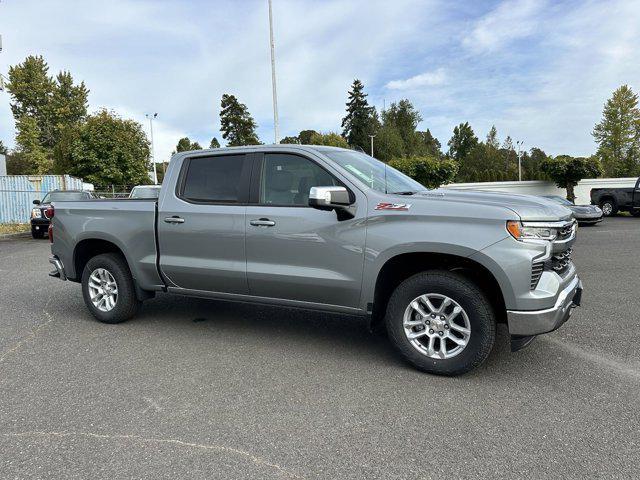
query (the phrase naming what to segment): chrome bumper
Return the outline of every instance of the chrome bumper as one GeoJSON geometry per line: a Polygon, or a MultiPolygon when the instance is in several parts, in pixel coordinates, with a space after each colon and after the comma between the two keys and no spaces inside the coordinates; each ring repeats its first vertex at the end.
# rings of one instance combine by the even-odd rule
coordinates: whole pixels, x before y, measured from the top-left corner
{"type": "Polygon", "coordinates": [[[525,311],[507,311],[507,316],[509,332],[512,336],[531,336],[549,332],[558,328],[568,320],[574,308],[580,305],[581,297],[583,288],[580,279],[576,276],[560,293],[554,307],[545,310],[525,311]]]}
{"type": "Polygon", "coordinates": [[[64,265],[57,256],[53,255],[49,257],[49,261],[56,269],[49,273],[49,276],[56,278],[67,281],[67,277],[64,270],[64,265]]]}

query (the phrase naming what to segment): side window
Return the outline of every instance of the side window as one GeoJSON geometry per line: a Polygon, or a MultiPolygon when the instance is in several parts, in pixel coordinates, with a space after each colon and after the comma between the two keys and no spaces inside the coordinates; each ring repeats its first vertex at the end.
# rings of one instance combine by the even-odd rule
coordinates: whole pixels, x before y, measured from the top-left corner
{"type": "Polygon", "coordinates": [[[213,202],[236,203],[240,201],[240,194],[242,183],[242,173],[247,161],[245,155],[227,155],[225,156],[199,157],[190,159],[183,182],[181,196],[188,200],[206,202],[213,202]]]}
{"type": "Polygon", "coordinates": [[[316,186],[335,186],[340,184],[331,174],[315,163],[301,156],[288,154],[265,153],[260,180],[260,203],[265,205],[298,206],[307,206],[310,188],[316,186]]]}

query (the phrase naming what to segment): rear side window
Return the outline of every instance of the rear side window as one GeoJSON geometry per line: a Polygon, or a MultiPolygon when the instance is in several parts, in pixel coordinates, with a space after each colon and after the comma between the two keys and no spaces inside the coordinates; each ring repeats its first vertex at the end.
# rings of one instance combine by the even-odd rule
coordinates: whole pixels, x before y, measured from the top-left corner
{"type": "Polygon", "coordinates": [[[243,182],[243,174],[247,160],[245,155],[227,155],[223,156],[202,157],[189,159],[181,194],[184,199],[200,202],[212,202],[237,203],[241,201],[243,182]]]}

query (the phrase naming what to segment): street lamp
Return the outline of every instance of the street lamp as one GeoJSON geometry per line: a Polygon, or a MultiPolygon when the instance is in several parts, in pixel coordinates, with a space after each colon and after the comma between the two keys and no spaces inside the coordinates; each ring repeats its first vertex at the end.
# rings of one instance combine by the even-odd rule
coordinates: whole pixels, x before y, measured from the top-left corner
{"type": "Polygon", "coordinates": [[[151,157],[153,169],[153,176],[154,184],[156,185],[158,184],[157,177],[157,173],[155,159],[154,147],[153,124],[153,120],[157,117],[158,113],[152,114],[145,114],[145,117],[149,119],[150,128],[151,144],[151,157]]]}
{"type": "Polygon", "coordinates": [[[374,146],[373,148],[374,143],[374,139],[375,135],[367,135],[370,137],[371,141],[371,157],[374,157],[374,146]]]}
{"type": "Polygon", "coordinates": [[[279,124],[277,102],[276,76],[275,69],[275,50],[273,29],[272,0],[268,0],[269,19],[270,39],[271,70],[272,76],[272,90],[273,104],[274,126],[274,143],[279,144],[279,124]]]}
{"type": "Polygon", "coordinates": [[[521,149],[524,143],[523,141],[517,141],[516,144],[517,145],[518,165],[519,181],[522,181],[522,176],[521,155],[521,149]]]}

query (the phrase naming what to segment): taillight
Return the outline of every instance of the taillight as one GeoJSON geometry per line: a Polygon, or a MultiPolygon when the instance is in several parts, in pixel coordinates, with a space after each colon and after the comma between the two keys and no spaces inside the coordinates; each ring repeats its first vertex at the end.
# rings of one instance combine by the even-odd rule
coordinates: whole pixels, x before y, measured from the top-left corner
{"type": "Polygon", "coordinates": [[[53,226],[50,222],[48,229],[48,235],[50,243],[53,243],[53,226]]]}
{"type": "Polygon", "coordinates": [[[45,209],[45,216],[48,218],[53,218],[54,216],[54,207],[52,206],[50,206],[45,209]]]}

